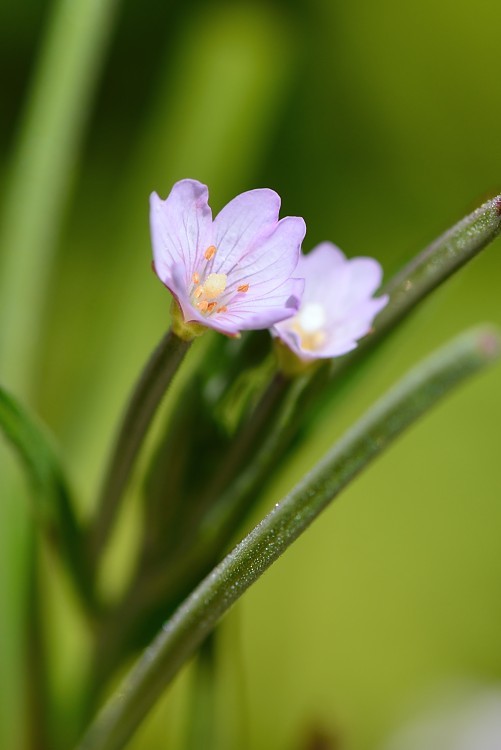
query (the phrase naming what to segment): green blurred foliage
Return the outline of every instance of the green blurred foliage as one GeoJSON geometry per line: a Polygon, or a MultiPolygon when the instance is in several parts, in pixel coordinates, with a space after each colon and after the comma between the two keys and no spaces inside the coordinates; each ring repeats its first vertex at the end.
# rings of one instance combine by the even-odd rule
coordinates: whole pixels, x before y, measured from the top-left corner
{"type": "MultiPolygon", "coordinates": [[[[164,198],[175,179],[190,176],[208,183],[215,210],[240,190],[267,185],[276,189],[283,198],[283,213],[304,215],[308,226],[305,248],[331,238],[349,255],[374,255],[390,274],[430,240],[501,187],[499,67],[500,4],[495,0],[430,2],[304,0],[247,2],[124,0],[91,118],[52,274],[46,310],[32,344],[39,353],[37,408],[62,442],[84,515],[88,514],[114,424],[133,377],[168,323],[168,296],[151,272],[146,197],[154,189],[164,198]]],[[[421,424],[351,488],[247,596],[222,627],[218,641],[217,709],[219,748],[303,750],[309,730],[340,737],[343,750],[373,749],[421,692],[443,678],[501,679],[501,596],[500,369],[476,381],[421,424]]],[[[351,402],[324,415],[321,425],[284,472],[255,518],[290,487],[354,418],[412,362],[463,327],[486,319],[501,324],[499,242],[436,293],[386,346],[371,374],[358,383],[351,402]]],[[[0,59],[3,71],[0,174],[3,178],[48,7],[36,2],[0,5],[0,59]]],[[[166,747],[181,747],[188,681],[186,674],[130,747],[166,747]]],[[[59,659],[53,687],[64,706],[73,675],[67,665],[86,641],[82,633],[55,649],[56,616],[48,615],[51,654],[59,659]]],[[[51,583],[52,613],[66,610],[64,583],[51,583]]],[[[73,624],[73,609],[64,616],[73,624]]]]}

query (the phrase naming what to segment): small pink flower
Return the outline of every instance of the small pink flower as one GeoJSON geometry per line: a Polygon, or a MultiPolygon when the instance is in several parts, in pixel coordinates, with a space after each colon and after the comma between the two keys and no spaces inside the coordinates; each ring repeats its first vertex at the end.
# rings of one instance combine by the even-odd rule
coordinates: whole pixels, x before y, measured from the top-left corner
{"type": "Polygon", "coordinates": [[[180,306],[185,322],[195,322],[229,335],[236,335],[242,330],[266,328],[295,314],[299,307],[305,280],[292,277],[300,256],[300,247],[306,230],[302,217],[288,217],[278,220],[280,197],[271,189],[256,189],[241,194],[228,203],[213,220],[206,186],[194,180],[185,179],[175,184],[165,201],[153,193],[150,200],[150,217],[155,273],[171,292],[180,306]]]}
{"type": "Polygon", "coordinates": [[[375,259],[360,257],[348,260],[336,246],[326,241],[316,247],[307,255],[302,255],[297,268],[298,275],[305,277],[305,287],[300,308],[297,314],[285,321],[274,324],[272,334],[280,339],[303,361],[340,356],[356,348],[358,340],[370,331],[375,316],[388,303],[388,295],[376,298],[372,296],[381,284],[382,270],[380,265],[375,259]]]}

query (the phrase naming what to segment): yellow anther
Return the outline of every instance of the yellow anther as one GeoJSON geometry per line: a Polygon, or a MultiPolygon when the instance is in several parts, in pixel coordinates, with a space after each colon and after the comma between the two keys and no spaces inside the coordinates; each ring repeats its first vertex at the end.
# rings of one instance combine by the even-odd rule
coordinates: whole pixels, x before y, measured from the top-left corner
{"type": "Polygon", "coordinates": [[[192,276],[192,282],[195,284],[199,284],[200,280],[200,278],[199,274],[195,272],[192,276]]]}
{"type": "Polygon", "coordinates": [[[216,252],[216,248],[213,244],[207,248],[207,249],[204,254],[205,259],[209,261],[213,258],[216,252]]]}
{"type": "MultiPolygon", "coordinates": [[[[204,279],[203,283],[195,287],[192,293],[192,303],[203,313],[212,313],[218,305],[217,301],[225,291],[227,283],[227,277],[225,274],[211,273],[204,279]]],[[[198,281],[200,276],[196,274],[198,281]]]]}
{"type": "Polygon", "coordinates": [[[249,289],[249,284],[247,283],[245,284],[239,285],[237,288],[237,292],[244,293],[248,291],[249,289]]]}
{"type": "Polygon", "coordinates": [[[219,307],[216,311],[218,313],[223,313],[227,312],[227,307],[223,305],[224,306],[219,307]]]}

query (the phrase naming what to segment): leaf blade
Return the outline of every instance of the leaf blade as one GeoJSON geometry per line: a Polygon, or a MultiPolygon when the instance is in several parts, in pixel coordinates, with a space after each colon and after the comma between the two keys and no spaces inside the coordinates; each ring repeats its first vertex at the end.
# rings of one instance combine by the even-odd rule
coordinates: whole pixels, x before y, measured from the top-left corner
{"type": "Polygon", "coordinates": [[[13,396],[0,386],[0,427],[5,437],[14,449],[24,467],[31,489],[33,513],[42,531],[50,542],[66,560],[76,586],[87,602],[91,603],[91,595],[82,554],[82,540],[79,525],[74,513],[71,495],[55,450],[44,430],[13,396]]]}

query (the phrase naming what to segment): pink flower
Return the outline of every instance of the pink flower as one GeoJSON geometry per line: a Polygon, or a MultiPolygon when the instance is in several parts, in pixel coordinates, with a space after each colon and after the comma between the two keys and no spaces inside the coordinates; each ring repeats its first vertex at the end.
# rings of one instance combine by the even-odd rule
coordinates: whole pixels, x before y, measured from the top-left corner
{"type": "Polygon", "coordinates": [[[324,242],[316,247],[307,255],[302,255],[297,268],[298,274],[305,277],[305,287],[300,308],[297,314],[285,321],[274,324],[272,334],[284,343],[303,361],[340,356],[356,348],[358,340],[370,331],[375,316],[388,302],[387,295],[376,298],[372,296],[381,283],[382,271],[380,264],[375,259],[360,257],[347,260],[343,253],[332,243],[324,242]]]}
{"type": "Polygon", "coordinates": [[[271,189],[256,189],[241,194],[228,203],[213,220],[206,186],[194,180],[185,179],[175,184],[165,201],[153,193],[150,200],[150,219],[155,271],[162,282],[172,293],[181,309],[185,322],[195,322],[229,335],[236,335],[242,330],[266,328],[295,314],[299,308],[304,280],[291,277],[299,260],[301,243],[306,232],[303,218],[289,217],[278,220],[280,197],[271,189]]]}

